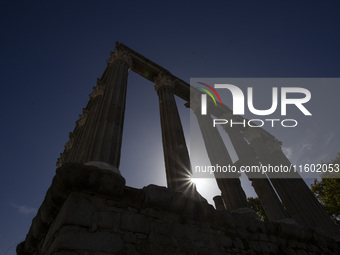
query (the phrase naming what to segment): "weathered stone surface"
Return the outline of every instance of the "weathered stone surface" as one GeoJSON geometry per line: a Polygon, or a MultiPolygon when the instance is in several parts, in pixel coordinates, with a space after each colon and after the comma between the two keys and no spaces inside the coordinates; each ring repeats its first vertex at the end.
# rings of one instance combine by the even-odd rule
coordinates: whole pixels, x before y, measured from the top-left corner
{"type": "Polygon", "coordinates": [[[123,251],[122,250],[121,255],[140,255],[140,253],[136,251],[135,245],[130,244],[126,244],[123,251]]]}
{"type": "Polygon", "coordinates": [[[186,224],[182,224],[174,223],[173,226],[173,235],[179,238],[187,240],[195,240],[197,229],[192,226],[193,225],[186,224]]]}
{"type": "Polygon", "coordinates": [[[24,242],[19,243],[16,248],[16,253],[19,254],[25,255],[28,254],[30,254],[26,251],[25,246],[25,242],[23,241],[24,242]]]}
{"type": "Polygon", "coordinates": [[[120,205],[125,207],[140,208],[141,208],[143,203],[145,199],[145,194],[142,190],[129,187],[126,187],[124,190],[124,194],[121,199],[120,201],[120,205]]]}
{"type": "Polygon", "coordinates": [[[282,237],[285,237],[293,239],[299,239],[300,237],[299,232],[299,228],[295,225],[288,224],[284,223],[280,223],[280,232],[282,237]]]}
{"type": "Polygon", "coordinates": [[[79,253],[66,251],[60,251],[53,253],[53,255],[79,255],[79,253]]]}
{"type": "Polygon", "coordinates": [[[98,228],[103,229],[111,229],[115,231],[116,231],[119,229],[119,225],[121,220],[120,214],[115,212],[107,211],[99,211],[97,214],[97,222],[98,228]]]}
{"type": "Polygon", "coordinates": [[[86,227],[92,227],[93,216],[96,211],[93,204],[88,200],[86,196],[82,195],[81,193],[77,193],[73,192],[68,197],[62,207],[57,217],[55,226],[58,229],[65,225],[76,225],[86,227]]]}
{"type": "Polygon", "coordinates": [[[233,243],[234,247],[238,248],[239,249],[244,249],[244,245],[241,239],[237,237],[237,238],[234,239],[233,243]]]}
{"type": "Polygon", "coordinates": [[[213,197],[213,198],[215,205],[216,210],[226,210],[225,206],[223,202],[222,196],[217,196],[213,197]]]}
{"type": "Polygon", "coordinates": [[[66,200],[60,210],[59,213],[51,225],[47,234],[42,244],[42,250],[47,250],[49,246],[50,246],[59,230],[65,226],[71,225],[76,226],[85,227],[92,230],[94,225],[97,223],[93,216],[96,212],[93,205],[84,194],[80,193],[72,192],[66,200]]]}
{"type": "Polygon", "coordinates": [[[77,251],[78,250],[83,250],[109,252],[115,253],[120,251],[123,247],[123,243],[120,236],[118,234],[112,233],[105,231],[99,231],[92,233],[89,232],[85,229],[78,227],[68,226],[61,229],[56,236],[54,241],[49,248],[47,254],[59,249],[64,249],[77,251]]]}
{"type": "MultiPolygon", "coordinates": [[[[50,225],[54,219],[59,209],[59,207],[57,204],[56,205],[52,199],[45,199],[40,208],[41,212],[40,214],[41,218],[42,221],[47,224],[50,225]]],[[[47,194],[46,197],[51,197],[51,196],[47,194]]]]}
{"type": "MultiPolygon", "coordinates": [[[[122,192],[107,194],[92,181],[102,179],[102,177],[84,173],[90,180],[76,180],[76,174],[69,176],[76,184],[70,188],[71,182],[62,181],[67,176],[57,179],[52,185],[58,184],[58,188],[67,195],[63,202],[60,197],[55,200],[54,193],[49,191],[34,221],[26,240],[17,247],[18,255],[53,254],[79,255],[150,254],[233,254],[256,254],[319,254],[340,255],[338,245],[334,240],[315,231],[287,223],[263,222],[251,218],[241,214],[215,210],[211,205],[184,197],[180,193],[154,185],[139,189],[124,187],[122,192]],[[46,220],[51,223],[45,225],[46,220]],[[84,186],[79,185],[80,181],[84,186]]],[[[83,170],[82,166],[75,164],[79,171],[83,170]]],[[[96,171],[93,167],[89,171],[96,171]]]]}
{"type": "Polygon", "coordinates": [[[166,235],[170,233],[172,228],[172,226],[167,222],[165,222],[161,220],[156,220],[158,221],[154,221],[154,224],[153,222],[151,232],[158,234],[166,235]]]}
{"type": "Polygon", "coordinates": [[[94,193],[101,194],[112,197],[117,197],[121,196],[124,191],[125,185],[125,179],[121,176],[111,171],[91,166],[87,166],[82,164],[70,163],[66,163],[61,167],[57,169],[57,173],[55,179],[59,182],[52,186],[52,188],[55,186],[60,189],[59,192],[61,192],[62,187],[68,188],[72,190],[81,190],[94,193]],[[61,185],[56,185],[60,183],[61,185]]]}
{"type": "Polygon", "coordinates": [[[149,233],[150,229],[150,224],[148,219],[143,215],[136,214],[128,212],[126,212],[126,213],[122,215],[120,225],[123,230],[125,230],[137,233],[149,233]]]}
{"type": "MultiPolygon", "coordinates": [[[[109,171],[90,166],[85,166],[81,164],[71,163],[67,163],[57,169],[57,173],[52,182],[51,186],[47,192],[45,199],[35,218],[33,219],[32,224],[23,246],[25,252],[35,253],[38,248],[39,243],[43,242],[44,237],[48,236],[51,232],[55,231],[56,225],[51,223],[54,221],[65,201],[69,196],[72,191],[79,191],[87,193],[94,193],[103,196],[108,196],[112,198],[117,198],[123,194],[125,186],[125,179],[119,175],[109,171]],[[55,228],[51,228],[52,224],[55,228]]],[[[78,215],[74,218],[82,217],[78,215]]],[[[70,217],[63,217],[67,219],[70,217]]]]}
{"type": "Polygon", "coordinates": [[[159,187],[155,185],[147,185],[149,186],[143,188],[144,194],[145,194],[145,198],[143,203],[143,207],[151,207],[166,210],[171,210],[171,203],[173,199],[174,194],[171,190],[164,187],[159,187]]]}
{"type": "Polygon", "coordinates": [[[223,235],[219,235],[218,238],[223,248],[228,248],[232,247],[233,242],[232,239],[227,236],[223,235]]]}

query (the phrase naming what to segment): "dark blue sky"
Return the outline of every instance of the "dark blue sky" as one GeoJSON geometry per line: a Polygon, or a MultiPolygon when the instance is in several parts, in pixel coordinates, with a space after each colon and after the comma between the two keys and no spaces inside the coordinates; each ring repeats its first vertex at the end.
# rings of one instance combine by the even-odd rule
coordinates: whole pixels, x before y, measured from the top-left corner
{"type": "MultiPolygon", "coordinates": [[[[41,204],[55,172],[55,163],[74,126],[82,107],[86,106],[91,89],[104,70],[110,51],[114,50],[115,41],[121,42],[170,71],[175,75],[188,82],[191,77],[340,77],[340,4],[336,1],[152,1],[5,1],[0,1],[1,63],[0,83],[2,88],[1,113],[1,166],[0,199],[1,206],[0,221],[0,254],[14,254],[14,244],[24,239],[36,210],[41,204]]],[[[130,72],[121,167],[121,171],[129,186],[142,187],[150,183],[165,185],[165,180],[157,98],[153,84],[130,72]]],[[[182,100],[178,100],[184,127],[188,133],[189,113],[184,109],[182,100]]],[[[326,159],[334,158],[339,150],[333,149],[327,155],[326,159]]],[[[333,96],[340,93],[340,88],[335,86],[330,92],[333,96]]],[[[322,99],[334,109],[340,104],[327,102],[327,95],[322,99]]],[[[334,126],[326,133],[336,132],[340,126],[334,126]]]]}

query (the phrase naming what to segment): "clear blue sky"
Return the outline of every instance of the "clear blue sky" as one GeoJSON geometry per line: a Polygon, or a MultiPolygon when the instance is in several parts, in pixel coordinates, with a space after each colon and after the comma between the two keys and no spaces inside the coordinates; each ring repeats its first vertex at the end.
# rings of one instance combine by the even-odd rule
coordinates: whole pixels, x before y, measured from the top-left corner
{"type": "MultiPolygon", "coordinates": [[[[15,245],[24,239],[33,218],[42,201],[55,173],[55,163],[82,109],[88,101],[88,95],[105,68],[105,62],[118,40],[188,82],[191,77],[340,77],[340,4],[336,1],[153,1],[15,1],[4,0],[0,3],[1,59],[1,134],[0,225],[0,254],[15,254],[15,245]]],[[[165,179],[157,97],[152,84],[131,72],[129,76],[127,107],[122,156],[121,171],[129,186],[142,187],[150,183],[165,185],[165,179]]],[[[309,149],[314,156],[318,154],[318,138],[338,141],[339,122],[331,122],[323,128],[330,137],[323,137],[311,128],[311,136],[303,138],[313,145],[309,149]]],[[[329,100],[326,94],[339,95],[340,88],[335,86],[331,91],[327,91],[323,99],[330,108],[338,110],[339,105],[329,100]]],[[[324,160],[333,159],[339,150],[334,144],[323,149],[324,160]]],[[[185,129],[188,134],[189,114],[184,108],[182,100],[178,100],[185,129]]],[[[296,156],[301,148],[296,137],[294,143],[287,140],[286,145],[296,156]]]]}

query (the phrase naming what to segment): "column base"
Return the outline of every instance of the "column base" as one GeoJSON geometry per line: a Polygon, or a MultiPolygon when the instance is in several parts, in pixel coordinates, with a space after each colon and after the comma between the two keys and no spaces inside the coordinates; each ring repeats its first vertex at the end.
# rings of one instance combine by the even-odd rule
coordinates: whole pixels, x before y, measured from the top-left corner
{"type": "Polygon", "coordinates": [[[93,166],[103,169],[113,171],[115,173],[120,175],[121,177],[121,173],[119,169],[110,164],[106,162],[96,161],[90,161],[83,164],[86,165],[93,166]]]}
{"type": "Polygon", "coordinates": [[[213,196],[213,200],[215,204],[215,209],[221,211],[225,211],[226,209],[223,201],[222,196],[218,195],[214,197],[213,196]]]}
{"type": "Polygon", "coordinates": [[[255,219],[259,220],[260,219],[258,215],[255,211],[255,210],[252,209],[248,207],[241,207],[243,208],[239,208],[235,210],[232,210],[233,213],[238,213],[249,217],[255,219]]]}
{"type": "Polygon", "coordinates": [[[198,201],[202,202],[207,203],[207,201],[196,189],[196,192],[193,199],[197,201],[198,201]]]}
{"type": "Polygon", "coordinates": [[[280,222],[288,224],[296,225],[300,225],[296,223],[296,221],[291,218],[285,218],[281,219],[274,222],[280,222]]]}

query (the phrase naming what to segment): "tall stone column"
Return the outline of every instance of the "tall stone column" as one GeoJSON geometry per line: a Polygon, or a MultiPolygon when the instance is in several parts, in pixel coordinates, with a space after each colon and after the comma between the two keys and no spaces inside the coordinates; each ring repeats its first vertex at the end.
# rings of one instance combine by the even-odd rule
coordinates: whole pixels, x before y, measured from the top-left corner
{"type": "Polygon", "coordinates": [[[87,118],[89,112],[88,109],[83,108],[83,111],[81,115],[79,115],[79,119],[76,122],[76,128],[74,129],[72,137],[67,144],[69,146],[71,146],[70,152],[67,157],[65,161],[68,162],[77,162],[75,161],[74,161],[74,157],[77,153],[78,148],[77,147],[77,146],[79,143],[83,134],[84,128],[87,118]]]}
{"type": "MultiPolygon", "coordinates": [[[[225,145],[217,129],[213,127],[213,121],[210,115],[201,115],[199,107],[196,106],[200,105],[194,102],[191,104],[191,108],[195,114],[200,128],[210,162],[214,166],[218,165],[222,167],[224,166],[228,167],[233,165],[232,161],[225,145]]],[[[234,211],[240,210],[242,208],[250,208],[240,182],[239,178],[239,174],[235,173],[227,173],[217,174],[215,173],[216,180],[219,188],[221,191],[224,202],[226,206],[227,210],[234,211]]]]}
{"type": "Polygon", "coordinates": [[[93,87],[93,92],[89,95],[90,99],[87,105],[83,110],[83,112],[80,117],[76,122],[76,126],[74,130],[70,135],[70,139],[65,146],[65,150],[60,156],[57,163],[57,167],[60,167],[63,163],[70,162],[76,162],[83,163],[87,162],[86,158],[86,154],[87,150],[90,145],[90,138],[93,131],[94,122],[98,114],[100,104],[100,100],[104,90],[104,81],[107,81],[108,77],[108,73],[109,65],[108,65],[105,70],[101,78],[102,79],[97,78],[97,83],[95,87],[93,87]]]}
{"type": "Polygon", "coordinates": [[[216,210],[222,211],[225,210],[225,206],[224,205],[222,196],[218,196],[220,195],[213,197],[213,198],[215,205],[216,210]]]}
{"type": "MultiPolygon", "coordinates": [[[[272,186],[265,175],[261,173],[254,172],[246,173],[246,174],[251,181],[252,185],[260,200],[264,210],[269,220],[274,221],[280,220],[284,219],[288,217],[285,212],[283,207],[272,186]]],[[[240,131],[235,128],[231,128],[226,125],[223,125],[224,130],[227,132],[239,159],[239,165],[246,166],[260,166],[259,162],[252,148],[248,145],[240,131]]]]}
{"type": "MultiPolygon", "coordinates": [[[[295,222],[304,226],[312,227],[329,234],[338,239],[340,238],[340,234],[339,230],[326,212],[298,173],[293,172],[289,174],[289,178],[285,178],[275,173],[268,173],[268,176],[285,206],[286,206],[288,213],[295,222]]],[[[256,152],[262,164],[266,165],[270,164],[273,166],[279,166],[281,165],[289,167],[291,164],[284,154],[281,149],[281,143],[271,137],[266,136],[260,132],[250,128],[244,133],[247,139],[256,152]]]]}
{"type": "Polygon", "coordinates": [[[70,156],[69,161],[72,162],[76,162],[83,163],[87,162],[86,153],[90,145],[90,141],[89,136],[90,138],[93,131],[94,133],[93,128],[95,124],[96,117],[98,116],[101,98],[103,94],[104,90],[104,83],[101,79],[97,79],[97,85],[93,88],[93,92],[89,96],[90,100],[86,108],[86,115],[80,118],[79,122],[77,122],[83,126],[83,131],[75,142],[74,147],[70,156]]]}
{"type": "Polygon", "coordinates": [[[196,190],[190,181],[191,171],[191,166],[182,126],[179,115],[175,99],[173,90],[176,84],[176,83],[169,74],[161,72],[155,79],[155,89],[157,92],[159,99],[160,115],[162,134],[162,138],[164,155],[166,172],[167,184],[168,188],[181,192],[186,192],[191,189],[196,190]]]}
{"type": "Polygon", "coordinates": [[[86,147],[86,155],[84,161],[93,165],[118,171],[120,159],[124,118],[125,109],[128,71],[129,68],[132,64],[132,60],[127,51],[116,48],[114,53],[111,54],[111,57],[108,61],[108,68],[106,71],[104,83],[105,83],[105,88],[99,104],[98,110],[90,128],[91,130],[89,140],[86,147]]]}

